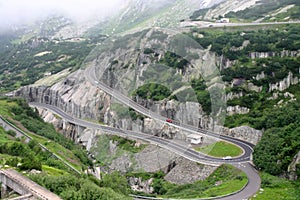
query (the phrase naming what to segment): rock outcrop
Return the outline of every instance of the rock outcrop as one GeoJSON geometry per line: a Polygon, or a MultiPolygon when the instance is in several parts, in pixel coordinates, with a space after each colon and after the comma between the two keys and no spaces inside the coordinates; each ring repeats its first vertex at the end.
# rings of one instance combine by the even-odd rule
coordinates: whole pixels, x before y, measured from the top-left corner
{"type": "Polygon", "coordinates": [[[288,178],[291,180],[296,180],[300,177],[297,177],[300,175],[298,174],[297,173],[297,169],[299,174],[299,172],[300,170],[300,152],[299,150],[298,154],[295,155],[291,164],[289,165],[288,170],[288,178]]]}
{"type": "Polygon", "coordinates": [[[187,160],[183,158],[178,158],[175,162],[175,167],[163,178],[166,180],[173,183],[178,184],[183,184],[192,183],[198,180],[203,180],[205,179],[214,172],[217,168],[216,166],[203,165],[187,160]]]}
{"type": "Polygon", "coordinates": [[[152,194],[154,192],[154,188],[151,186],[153,181],[153,179],[152,178],[148,180],[144,180],[144,182],[141,177],[129,177],[129,178],[128,182],[132,190],[135,191],[143,192],[148,194],[152,194]]]}
{"type": "Polygon", "coordinates": [[[249,142],[253,144],[257,144],[260,139],[262,136],[262,131],[254,129],[248,126],[240,126],[242,127],[231,128],[233,129],[224,128],[223,130],[223,134],[226,135],[243,140],[249,142]]]}
{"type": "Polygon", "coordinates": [[[281,81],[278,82],[274,84],[269,84],[269,92],[271,92],[275,90],[282,91],[283,91],[289,88],[290,86],[295,85],[299,83],[299,79],[298,77],[294,77],[293,73],[289,72],[288,76],[281,81]]]}
{"type": "Polygon", "coordinates": [[[229,106],[227,107],[227,111],[228,115],[241,114],[245,114],[249,113],[250,109],[245,107],[242,107],[238,105],[234,106],[229,106]]]}
{"type": "Polygon", "coordinates": [[[249,57],[252,59],[263,58],[276,57],[274,56],[285,57],[296,57],[300,55],[300,51],[292,51],[284,50],[280,52],[253,52],[249,54],[249,57]]]}

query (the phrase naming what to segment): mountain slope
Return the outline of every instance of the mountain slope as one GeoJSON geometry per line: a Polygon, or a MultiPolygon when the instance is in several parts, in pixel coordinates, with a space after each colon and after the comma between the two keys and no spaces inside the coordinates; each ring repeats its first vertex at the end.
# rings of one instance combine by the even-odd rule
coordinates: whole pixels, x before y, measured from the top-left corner
{"type": "Polygon", "coordinates": [[[214,5],[214,6],[198,10],[191,16],[191,20],[210,20],[219,18],[221,16],[230,18],[234,21],[239,21],[243,20],[250,21],[286,21],[291,20],[300,19],[299,13],[300,9],[300,4],[298,0],[288,0],[284,1],[274,0],[264,0],[260,1],[256,0],[226,0],[214,5]]]}
{"type": "Polygon", "coordinates": [[[126,7],[108,23],[110,24],[104,28],[106,34],[110,34],[118,33],[133,29],[142,28],[140,29],[151,27],[162,27],[167,28],[174,27],[178,27],[180,20],[186,19],[196,10],[200,8],[204,8],[209,7],[224,0],[215,1],[207,0],[167,0],[163,1],[157,0],[152,0],[146,1],[139,0],[135,1],[130,1],[126,7]]]}

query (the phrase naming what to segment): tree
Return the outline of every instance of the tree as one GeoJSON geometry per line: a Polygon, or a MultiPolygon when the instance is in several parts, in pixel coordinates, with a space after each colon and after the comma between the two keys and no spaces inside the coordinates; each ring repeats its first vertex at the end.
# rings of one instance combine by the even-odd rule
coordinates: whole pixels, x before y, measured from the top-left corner
{"type": "Polygon", "coordinates": [[[116,171],[110,174],[105,174],[102,178],[102,180],[100,184],[103,188],[104,187],[112,188],[115,192],[120,193],[127,195],[129,193],[130,189],[126,177],[122,176],[119,172],[116,171]]]}

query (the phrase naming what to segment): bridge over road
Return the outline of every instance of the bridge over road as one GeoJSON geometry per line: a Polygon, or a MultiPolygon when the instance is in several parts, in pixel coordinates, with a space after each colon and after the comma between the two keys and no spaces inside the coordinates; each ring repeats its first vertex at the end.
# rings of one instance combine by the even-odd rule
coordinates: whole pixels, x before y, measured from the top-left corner
{"type": "Polygon", "coordinates": [[[12,169],[8,169],[4,170],[0,170],[1,193],[1,200],[4,196],[5,199],[6,190],[7,191],[9,187],[21,196],[14,199],[31,199],[52,200],[61,200],[61,198],[55,194],[42,187],[28,178],[20,174],[16,171],[12,169]]]}

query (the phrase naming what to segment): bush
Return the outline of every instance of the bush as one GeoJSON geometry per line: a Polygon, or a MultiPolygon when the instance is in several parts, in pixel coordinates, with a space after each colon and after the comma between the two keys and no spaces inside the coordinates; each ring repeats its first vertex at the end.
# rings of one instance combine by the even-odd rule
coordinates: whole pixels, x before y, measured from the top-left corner
{"type": "Polygon", "coordinates": [[[33,169],[41,171],[42,169],[42,165],[40,161],[34,158],[25,158],[23,159],[22,160],[22,165],[20,166],[19,167],[20,170],[31,170],[33,169]]]}
{"type": "Polygon", "coordinates": [[[15,137],[16,136],[16,132],[12,130],[7,130],[9,131],[5,132],[11,136],[15,137]]]}
{"type": "Polygon", "coordinates": [[[149,48],[147,48],[144,50],[144,54],[151,54],[155,52],[151,49],[149,48]]]}
{"type": "Polygon", "coordinates": [[[102,179],[100,184],[103,188],[104,187],[112,188],[115,192],[125,194],[127,195],[128,194],[130,190],[126,177],[122,176],[119,172],[116,171],[110,174],[106,174],[102,176],[102,179]]]}
{"type": "Polygon", "coordinates": [[[155,101],[163,100],[171,95],[171,91],[165,86],[158,84],[154,83],[150,83],[139,87],[134,93],[133,96],[137,96],[142,98],[145,99],[151,99],[155,101]]]}

